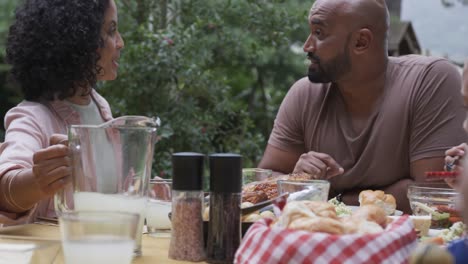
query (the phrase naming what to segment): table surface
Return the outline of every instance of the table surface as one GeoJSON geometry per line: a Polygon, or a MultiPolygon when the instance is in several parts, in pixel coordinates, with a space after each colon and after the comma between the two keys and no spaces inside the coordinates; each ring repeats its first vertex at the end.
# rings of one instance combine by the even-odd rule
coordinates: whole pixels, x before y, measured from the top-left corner
{"type": "MultiPolygon", "coordinates": [[[[25,225],[0,228],[0,241],[3,239],[13,238],[18,239],[25,238],[25,240],[30,239],[34,239],[60,241],[59,227],[55,225],[39,223],[25,225]]],[[[143,233],[142,240],[142,256],[134,258],[132,262],[134,264],[155,263],[190,263],[183,261],[176,261],[168,258],[168,252],[170,239],[169,237],[165,238],[153,237],[143,233]]],[[[53,264],[63,264],[64,262],[62,250],[60,250],[53,264]]],[[[198,262],[202,264],[206,262],[198,262]]]]}

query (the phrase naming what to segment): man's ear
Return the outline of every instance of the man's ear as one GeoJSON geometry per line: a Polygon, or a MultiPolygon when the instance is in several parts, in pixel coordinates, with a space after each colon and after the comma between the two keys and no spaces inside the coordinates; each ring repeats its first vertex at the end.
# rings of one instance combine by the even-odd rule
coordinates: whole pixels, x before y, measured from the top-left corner
{"type": "Polygon", "coordinates": [[[354,37],[353,46],[353,51],[357,54],[361,54],[365,52],[369,49],[371,44],[373,40],[373,36],[372,32],[368,29],[367,28],[363,28],[356,32],[353,37],[354,37]]]}

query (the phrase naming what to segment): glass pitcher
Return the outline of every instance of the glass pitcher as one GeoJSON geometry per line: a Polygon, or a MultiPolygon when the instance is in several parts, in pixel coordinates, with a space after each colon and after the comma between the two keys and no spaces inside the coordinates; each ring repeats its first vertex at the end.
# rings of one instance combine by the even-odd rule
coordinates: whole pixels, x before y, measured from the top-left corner
{"type": "Polygon", "coordinates": [[[70,211],[118,211],[134,213],[138,213],[140,216],[136,239],[135,255],[141,255],[141,238],[145,211],[154,150],[154,144],[158,138],[156,132],[160,124],[159,118],[152,118],[140,116],[122,116],[98,126],[88,125],[73,125],[69,127],[68,135],[72,174],[72,184],[55,195],[55,208],[58,215],[70,211]]]}

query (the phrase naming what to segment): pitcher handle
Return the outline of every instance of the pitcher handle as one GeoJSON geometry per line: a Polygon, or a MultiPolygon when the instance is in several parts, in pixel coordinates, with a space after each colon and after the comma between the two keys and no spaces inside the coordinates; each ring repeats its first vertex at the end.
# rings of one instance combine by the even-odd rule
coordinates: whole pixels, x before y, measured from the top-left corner
{"type": "Polygon", "coordinates": [[[54,196],[54,204],[56,215],[59,216],[63,213],[65,213],[71,211],[71,210],[68,206],[68,202],[65,188],[61,188],[54,196]]]}
{"type": "Polygon", "coordinates": [[[158,117],[135,116],[132,115],[129,115],[125,116],[121,116],[110,120],[98,126],[98,127],[105,128],[109,127],[113,128],[117,128],[122,127],[120,128],[133,127],[142,127],[158,129],[160,127],[161,123],[160,118],[158,117]]]}

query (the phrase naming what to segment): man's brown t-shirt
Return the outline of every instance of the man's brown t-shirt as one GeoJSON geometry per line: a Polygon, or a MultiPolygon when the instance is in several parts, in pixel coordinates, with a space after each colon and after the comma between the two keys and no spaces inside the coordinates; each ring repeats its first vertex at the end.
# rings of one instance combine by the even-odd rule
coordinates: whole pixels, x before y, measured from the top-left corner
{"type": "Polygon", "coordinates": [[[377,188],[386,186],[404,178],[410,178],[410,163],[417,160],[433,157],[442,157],[447,149],[466,141],[467,137],[462,127],[465,112],[460,92],[461,86],[461,76],[452,64],[443,59],[411,55],[402,57],[389,57],[383,97],[381,102],[367,122],[365,127],[360,133],[355,133],[349,116],[339,90],[331,84],[313,84],[306,78],[301,79],[292,86],[281,105],[269,140],[269,144],[283,150],[305,152],[312,151],[329,154],[344,168],[344,174],[331,179],[332,188],[337,193],[356,188],[377,188]]]}

